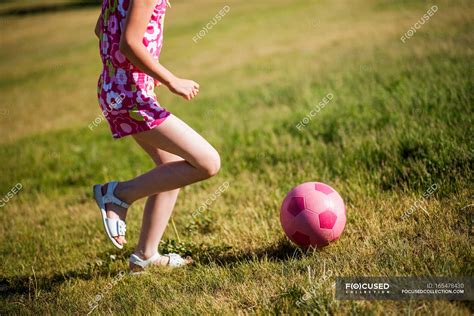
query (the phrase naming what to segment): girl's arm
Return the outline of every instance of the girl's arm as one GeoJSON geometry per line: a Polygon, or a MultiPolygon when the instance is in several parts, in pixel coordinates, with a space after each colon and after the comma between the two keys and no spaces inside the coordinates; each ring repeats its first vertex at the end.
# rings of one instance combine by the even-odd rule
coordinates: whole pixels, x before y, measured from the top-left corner
{"type": "Polygon", "coordinates": [[[172,92],[183,97],[189,101],[196,96],[199,91],[199,85],[195,82],[191,80],[187,80],[178,78],[167,69],[155,60],[142,43],[144,34],[153,11],[157,3],[157,0],[132,0],[130,6],[129,10],[120,42],[120,52],[131,62],[142,71],[166,85],[172,92]]]}

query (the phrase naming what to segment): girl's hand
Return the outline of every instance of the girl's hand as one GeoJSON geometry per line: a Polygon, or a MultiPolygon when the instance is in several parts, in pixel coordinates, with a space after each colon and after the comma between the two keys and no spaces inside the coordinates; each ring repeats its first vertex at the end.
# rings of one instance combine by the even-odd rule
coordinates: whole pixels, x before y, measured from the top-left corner
{"type": "Polygon", "coordinates": [[[181,96],[188,101],[194,98],[199,92],[199,84],[191,80],[176,78],[172,80],[167,85],[170,91],[177,95],[181,96]]]}

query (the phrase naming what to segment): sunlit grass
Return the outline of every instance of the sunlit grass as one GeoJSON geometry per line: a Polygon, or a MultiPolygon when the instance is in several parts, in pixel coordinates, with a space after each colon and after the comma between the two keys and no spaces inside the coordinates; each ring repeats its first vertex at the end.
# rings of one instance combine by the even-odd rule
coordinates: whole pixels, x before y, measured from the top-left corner
{"type": "MultiPolygon", "coordinates": [[[[18,17],[3,16],[0,58],[0,135],[0,194],[8,192],[17,182],[23,185],[21,192],[0,209],[1,294],[0,309],[4,313],[42,313],[87,314],[95,301],[98,313],[160,313],[187,314],[196,313],[275,312],[352,313],[469,314],[473,305],[443,301],[383,302],[337,301],[333,299],[332,281],[320,278],[325,268],[337,275],[418,275],[456,276],[473,274],[471,223],[473,147],[473,61],[472,44],[473,11],[468,1],[438,2],[439,12],[405,45],[399,38],[433,3],[426,1],[277,1],[271,3],[230,1],[231,12],[204,38],[194,45],[191,37],[224,6],[211,1],[175,2],[167,18],[166,41],[161,61],[179,74],[200,81],[203,90],[195,102],[185,103],[159,87],[159,101],[208,138],[221,152],[223,167],[217,178],[182,189],[174,216],[178,236],[169,226],[162,248],[194,255],[197,267],[175,271],[160,268],[142,277],[119,276],[126,270],[131,247],[122,252],[114,250],[104,235],[90,192],[92,183],[126,179],[152,168],[152,161],[129,139],[113,142],[105,122],[92,131],[87,127],[99,113],[95,88],[100,67],[96,41],[92,31],[99,9],[87,9],[18,17]],[[301,252],[285,239],[279,223],[279,206],[286,192],[297,183],[319,180],[336,188],[346,201],[348,220],[342,239],[329,247],[313,252],[301,252]],[[196,222],[192,220],[192,213],[226,180],[230,186],[196,222]],[[434,182],[440,187],[424,204],[429,214],[418,210],[404,220],[400,218],[434,182]],[[297,123],[330,92],[335,98],[300,132],[297,123]],[[297,301],[317,283],[320,290],[297,309],[297,301]],[[316,273],[308,279],[308,269],[316,273]]],[[[127,221],[129,246],[137,242],[143,202],[132,206],[127,221]]]]}

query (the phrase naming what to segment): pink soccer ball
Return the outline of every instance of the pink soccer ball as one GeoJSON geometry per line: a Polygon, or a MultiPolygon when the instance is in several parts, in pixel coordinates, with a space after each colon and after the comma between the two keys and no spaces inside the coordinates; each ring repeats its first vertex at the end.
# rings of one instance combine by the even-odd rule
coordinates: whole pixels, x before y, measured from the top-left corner
{"type": "Polygon", "coordinates": [[[344,202],[339,194],[331,187],[323,183],[317,182],[308,182],[297,186],[290,191],[286,196],[281,207],[280,220],[283,228],[288,238],[298,245],[304,247],[322,247],[339,238],[343,231],[346,221],[346,214],[344,202]]]}

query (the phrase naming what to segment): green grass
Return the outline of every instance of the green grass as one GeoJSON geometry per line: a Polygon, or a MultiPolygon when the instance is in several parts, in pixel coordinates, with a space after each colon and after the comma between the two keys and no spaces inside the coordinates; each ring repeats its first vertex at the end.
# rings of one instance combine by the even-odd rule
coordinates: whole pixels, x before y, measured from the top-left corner
{"type": "MultiPolygon", "coordinates": [[[[204,135],[220,151],[223,167],[217,178],[182,189],[173,217],[179,236],[169,226],[160,249],[192,254],[197,266],[182,270],[153,269],[153,273],[139,277],[123,276],[132,247],[120,252],[114,249],[104,235],[90,191],[92,184],[115,179],[127,179],[147,170],[154,165],[130,138],[112,142],[106,122],[93,131],[87,127],[99,113],[95,90],[100,64],[93,28],[99,10],[94,8],[21,16],[3,16],[0,58],[0,135],[0,194],[5,194],[17,183],[23,184],[23,190],[0,210],[0,285],[2,314],[87,314],[90,302],[99,301],[94,314],[128,313],[203,314],[266,313],[363,314],[472,314],[473,303],[441,301],[335,301],[332,286],[335,276],[424,276],[473,276],[472,233],[473,167],[473,44],[474,10],[470,1],[438,1],[439,12],[404,45],[399,39],[433,4],[428,1],[315,1],[229,2],[232,11],[196,45],[191,39],[223,6],[212,1],[176,1],[169,12],[162,62],[180,75],[194,79],[202,85],[201,95],[192,103],[183,102],[162,88],[157,89],[161,103],[204,135]],[[286,241],[279,222],[279,206],[288,189],[304,181],[322,181],[336,188],[346,201],[348,220],[340,241],[318,251],[301,251],[286,241]],[[400,217],[435,182],[440,188],[424,203],[430,215],[418,210],[405,220],[400,217]],[[295,125],[330,92],[335,98],[300,132],[295,125]],[[230,186],[197,221],[191,214],[226,180],[230,186]],[[296,303],[316,285],[319,290],[301,305],[296,303]],[[329,279],[322,278],[324,269],[334,272],[329,279]]],[[[137,243],[143,202],[132,207],[127,220],[129,246],[137,243]]]]}

